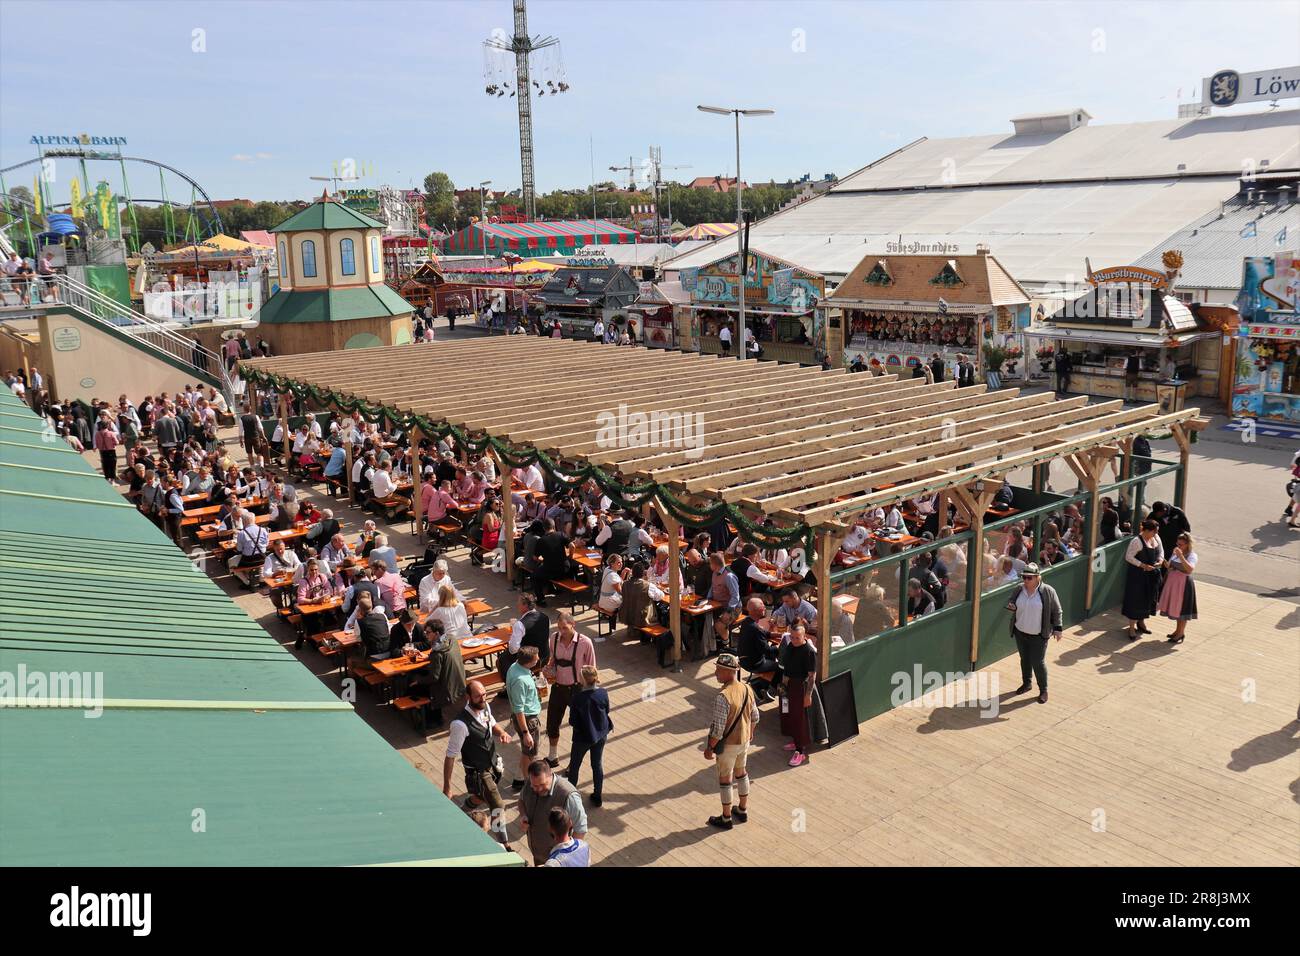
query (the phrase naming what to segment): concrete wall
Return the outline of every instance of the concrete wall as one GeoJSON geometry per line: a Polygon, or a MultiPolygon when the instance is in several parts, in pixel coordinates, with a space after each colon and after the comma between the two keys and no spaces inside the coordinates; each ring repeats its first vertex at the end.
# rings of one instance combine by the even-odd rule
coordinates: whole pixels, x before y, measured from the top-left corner
{"type": "Polygon", "coordinates": [[[114,401],[123,392],[134,402],[146,395],[156,395],[163,391],[174,393],[185,385],[196,383],[196,375],[179,364],[174,365],[137,345],[126,331],[114,331],[80,318],[71,312],[51,311],[40,318],[40,360],[37,364],[45,371],[51,394],[65,400],[97,398],[114,401]]]}

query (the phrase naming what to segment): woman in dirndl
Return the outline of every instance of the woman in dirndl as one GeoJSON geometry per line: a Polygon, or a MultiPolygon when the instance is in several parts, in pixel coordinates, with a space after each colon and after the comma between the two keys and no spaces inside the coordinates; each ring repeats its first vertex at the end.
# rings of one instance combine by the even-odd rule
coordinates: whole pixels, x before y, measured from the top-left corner
{"type": "Polygon", "coordinates": [[[1158,523],[1148,518],[1141,523],[1139,534],[1132,539],[1125,552],[1126,580],[1121,614],[1128,620],[1127,633],[1129,640],[1137,640],[1140,634],[1151,634],[1144,621],[1155,614],[1160,592],[1161,567],[1164,559],[1162,545],[1158,535],[1158,523]]]}
{"type": "Polygon", "coordinates": [[[1197,608],[1195,586],[1192,575],[1198,561],[1190,534],[1182,533],[1177,538],[1171,556],[1163,563],[1167,576],[1158,604],[1158,612],[1176,621],[1175,631],[1167,639],[1172,644],[1179,644],[1184,640],[1187,621],[1197,618],[1197,608]]]}

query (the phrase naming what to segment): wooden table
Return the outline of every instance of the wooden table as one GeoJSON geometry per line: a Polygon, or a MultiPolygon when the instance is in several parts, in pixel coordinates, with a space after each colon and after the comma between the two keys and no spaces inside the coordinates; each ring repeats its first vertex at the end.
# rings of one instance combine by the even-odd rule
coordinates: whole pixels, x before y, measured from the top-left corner
{"type": "Polygon", "coordinates": [[[571,559],[581,567],[590,570],[600,569],[604,561],[603,554],[599,549],[589,549],[571,545],[569,554],[571,559]]]}
{"type": "Polygon", "coordinates": [[[476,617],[483,614],[492,613],[495,609],[481,599],[474,598],[467,601],[464,604],[468,622],[472,626],[476,617]]]}
{"type": "Polygon", "coordinates": [[[892,538],[880,533],[872,533],[872,539],[881,544],[896,544],[900,545],[904,548],[909,548],[915,545],[922,543],[924,539],[908,534],[904,534],[896,538],[892,538]]]}
{"type": "Polygon", "coordinates": [[[723,606],[722,602],[711,600],[701,600],[698,595],[681,597],[681,612],[693,616],[699,616],[719,609],[723,606]]]}
{"type": "MultiPolygon", "coordinates": [[[[237,529],[220,529],[216,523],[201,526],[195,533],[195,537],[201,544],[224,538],[233,538],[237,529]]],[[[272,522],[272,516],[268,514],[255,516],[255,525],[264,526],[272,522]]]]}
{"type": "MultiPolygon", "coordinates": [[[[195,508],[185,508],[183,519],[200,519],[218,514],[222,507],[221,503],[214,505],[207,505],[195,508]]],[[[249,510],[267,505],[267,499],[263,497],[257,497],[241,502],[241,506],[249,510]]],[[[206,501],[208,496],[200,496],[206,501]]]]}

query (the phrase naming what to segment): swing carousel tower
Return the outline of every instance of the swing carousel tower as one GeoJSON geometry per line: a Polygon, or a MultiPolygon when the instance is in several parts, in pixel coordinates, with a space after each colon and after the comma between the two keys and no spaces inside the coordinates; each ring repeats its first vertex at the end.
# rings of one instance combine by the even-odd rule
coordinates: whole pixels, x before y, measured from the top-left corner
{"type": "Polygon", "coordinates": [[[523,205],[527,220],[535,219],[535,186],[532,123],[532,92],[535,87],[539,97],[567,92],[569,87],[565,79],[558,38],[548,37],[531,38],[528,34],[526,0],[513,0],[514,36],[506,39],[503,31],[495,31],[494,36],[484,41],[485,65],[485,92],[492,97],[513,97],[517,99],[518,111],[523,205]],[[509,56],[513,56],[513,76],[508,72],[509,56]],[[537,75],[535,79],[530,69],[535,66],[537,75]],[[536,53],[537,63],[529,63],[536,53]]]}

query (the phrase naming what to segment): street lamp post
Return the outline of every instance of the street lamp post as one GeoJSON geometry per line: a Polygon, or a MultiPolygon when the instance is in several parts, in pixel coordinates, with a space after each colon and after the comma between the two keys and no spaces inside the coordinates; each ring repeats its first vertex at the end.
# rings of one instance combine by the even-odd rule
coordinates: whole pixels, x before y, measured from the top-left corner
{"type": "Polygon", "coordinates": [[[736,175],[733,187],[736,193],[736,213],[738,256],[738,324],[738,347],[741,359],[746,357],[745,333],[745,276],[746,270],[741,185],[740,148],[740,131],[739,120],[741,116],[755,116],[774,115],[774,110],[762,109],[723,108],[712,106],[698,105],[700,111],[726,116],[731,114],[735,120],[736,161],[736,175]]]}
{"type": "Polygon", "coordinates": [[[486,186],[492,184],[491,180],[480,182],[481,223],[482,222],[486,223],[485,190],[486,186]]]}

